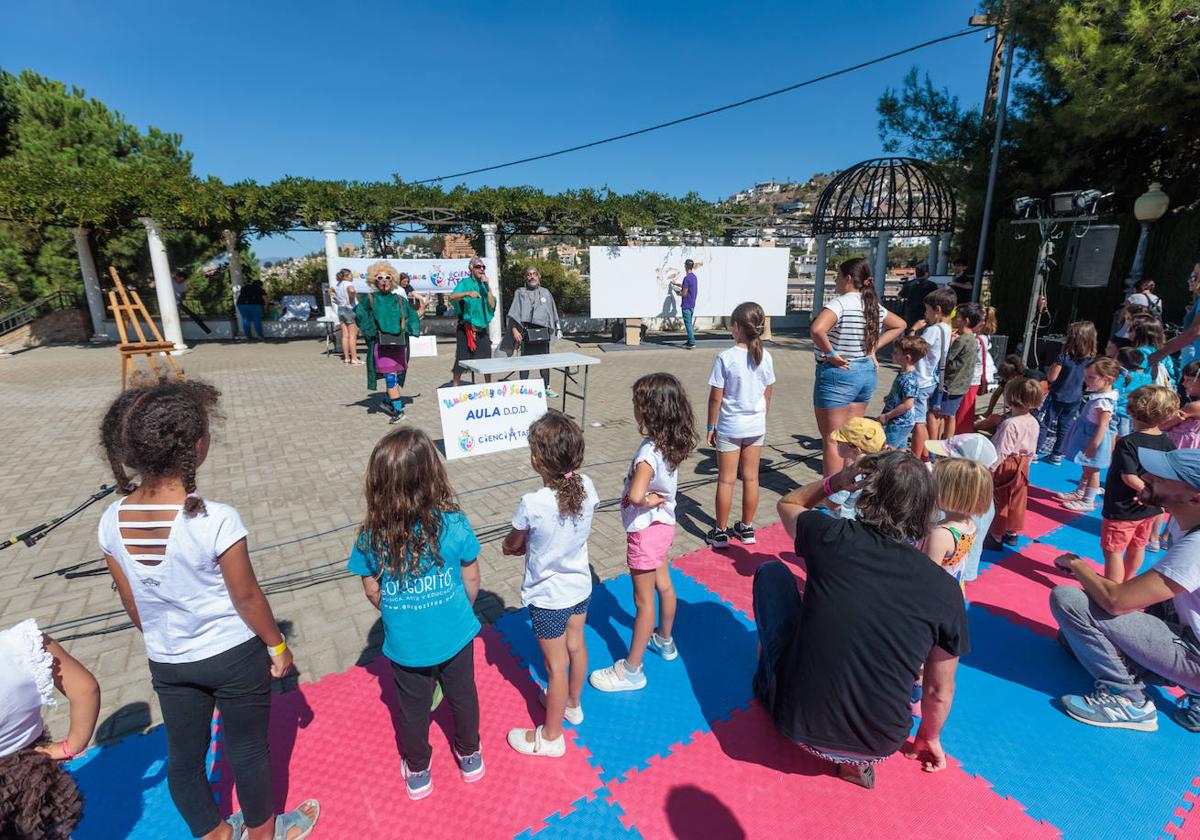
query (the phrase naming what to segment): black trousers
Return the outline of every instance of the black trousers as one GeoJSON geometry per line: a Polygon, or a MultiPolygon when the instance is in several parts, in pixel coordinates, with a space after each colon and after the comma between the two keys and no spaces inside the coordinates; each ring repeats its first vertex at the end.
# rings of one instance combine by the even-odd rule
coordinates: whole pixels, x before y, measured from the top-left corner
{"type": "Polygon", "coordinates": [[[391,662],[398,693],[403,756],[410,770],[420,772],[428,768],[431,760],[431,746],[429,742],[429,729],[435,680],[440,681],[455,724],[454,747],[460,755],[468,756],[480,749],[480,710],[474,675],[473,639],[449,660],[436,666],[410,667],[391,662]]]}
{"type": "MultiPolygon", "coordinates": [[[[550,341],[535,342],[526,340],[521,345],[521,356],[527,356],[547,354],[550,352],[550,341]]],[[[546,388],[550,388],[550,369],[541,369],[540,373],[546,388]]],[[[526,379],[529,371],[521,371],[519,375],[521,379],[526,379]]]]}
{"type": "Polygon", "coordinates": [[[167,738],[167,778],[172,799],[194,836],[200,837],[216,829],[221,819],[205,772],[214,704],[222,713],[224,751],[234,772],[237,792],[247,827],[258,827],[274,815],[268,729],[271,702],[270,659],[264,644],[256,637],[222,653],[199,661],[184,663],[149,663],[153,686],[161,705],[167,738]]]}

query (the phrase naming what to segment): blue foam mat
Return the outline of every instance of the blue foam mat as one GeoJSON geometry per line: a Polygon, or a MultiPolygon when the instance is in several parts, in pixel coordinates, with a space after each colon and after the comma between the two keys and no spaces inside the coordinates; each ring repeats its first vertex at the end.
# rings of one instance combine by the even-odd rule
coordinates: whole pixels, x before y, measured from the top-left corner
{"type": "Polygon", "coordinates": [[[618,804],[598,797],[589,802],[582,799],[574,803],[572,812],[564,816],[554,816],[547,819],[545,828],[535,834],[527,830],[516,835],[513,840],[528,840],[532,837],[542,840],[634,840],[643,836],[634,828],[626,829],[619,818],[623,812],[618,804]]]}
{"type": "Polygon", "coordinates": [[[66,765],[85,797],[84,816],[73,835],[74,840],[109,840],[113,838],[129,838],[133,840],[161,840],[165,838],[187,838],[191,834],[171,799],[166,778],[166,730],[159,726],[140,736],[130,737],[111,745],[95,748],[66,765]]]}
{"type": "MultiPolygon", "coordinates": [[[[1055,492],[1069,490],[1076,485],[1082,473],[1082,468],[1073,462],[1065,461],[1058,465],[1052,465],[1043,461],[1030,464],[1029,477],[1030,483],[1035,486],[1055,492]]],[[[1102,480],[1105,471],[1101,471],[1102,480]]]]}
{"type": "MultiPolygon", "coordinates": [[[[615,693],[599,692],[586,683],[581,701],[587,720],[576,731],[577,742],[591,753],[593,765],[601,769],[601,778],[607,782],[633,769],[644,769],[650,756],[666,755],[675,744],[689,741],[693,733],[708,731],[712,723],[751,701],[751,681],[757,658],[757,637],[751,621],[687,575],[672,569],[678,604],[674,633],[680,657],[668,663],[649,650],[644,661],[648,684],[644,690],[615,693]]],[[[635,612],[631,578],[627,574],[594,586],[584,639],[589,653],[589,671],[606,666],[627,653],[635,612]]],[[[542,656],[529,624],[527,609],[503,616],[496,625],[513,652],[544,686],[546,676],[542,656]]]]}
{"type": "Polygon", "coordinates": [[[1059,695],[1091,690],[1093,679],[1052,639],[1039,636],[985,610],[969,611],[972,650],[959,666],[954,706],[943,737],[944,747],[970,772],[989,781],[997,793],[1018,800],[1032,817],[1052,823],[1068,837],[1159,837],[1187,792],[1200,764],[1200,739],[1178,726],[1170,717],[1170,697],[1159,697],[1159,731],[1151,733],[1095,728],[1076,722],[1056,707],[1059,695]]]}

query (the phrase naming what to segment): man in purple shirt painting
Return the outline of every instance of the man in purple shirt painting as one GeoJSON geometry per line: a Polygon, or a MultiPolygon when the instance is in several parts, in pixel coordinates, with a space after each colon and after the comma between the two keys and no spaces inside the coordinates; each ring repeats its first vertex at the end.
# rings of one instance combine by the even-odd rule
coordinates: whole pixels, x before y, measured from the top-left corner
{"type": "Polygon", "coordinates": [[[696,345],[693,318],[698,292],[698,281],[692,270],[698,265],[691,259],[687,259],[684,264],[687,273],[677,288],[681,298],[680,306],[687,336],[687,342],[685,346],[689,349],[693,349],[696,345]]]}

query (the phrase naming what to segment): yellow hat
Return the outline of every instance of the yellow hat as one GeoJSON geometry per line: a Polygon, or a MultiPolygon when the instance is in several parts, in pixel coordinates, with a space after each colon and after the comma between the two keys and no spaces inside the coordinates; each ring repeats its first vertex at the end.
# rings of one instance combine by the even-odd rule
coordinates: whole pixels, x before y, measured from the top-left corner
{"type": "Polygon", "coordinates": [[[882,425],[872,419],[857,417],[849,420],[842,426],[830,435],[832,440],[850,445],[867,454],[879,453],[885,446],[885,434],[882,425]]]}

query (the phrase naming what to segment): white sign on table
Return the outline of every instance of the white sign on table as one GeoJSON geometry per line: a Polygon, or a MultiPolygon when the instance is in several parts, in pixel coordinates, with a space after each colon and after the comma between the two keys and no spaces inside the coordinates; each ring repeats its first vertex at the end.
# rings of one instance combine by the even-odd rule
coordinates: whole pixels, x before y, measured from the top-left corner
{"type": "Polygon", "coordinates": [[[437,392],[445,453],[448,460],[526,447],[529,425],[547,412],[544,383],[539,378],[441,388],[437,392]]]}

